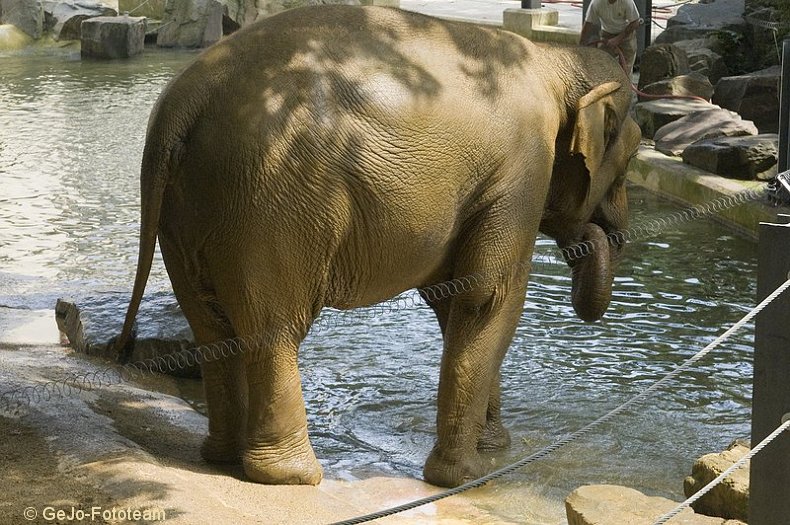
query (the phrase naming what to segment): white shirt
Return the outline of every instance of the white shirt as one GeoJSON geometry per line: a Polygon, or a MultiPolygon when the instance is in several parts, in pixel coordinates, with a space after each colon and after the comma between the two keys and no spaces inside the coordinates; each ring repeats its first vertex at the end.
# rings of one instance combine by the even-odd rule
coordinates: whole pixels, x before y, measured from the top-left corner
{"type": "Polygon", "coordinates": [[[586,16],[586,22],[600,25],[603,31],[612,34],[619,34],[632,22],[639,19],[640,16],[633,0],[616,0],[610,5],[609,0],[592,0],[586,16]]]}

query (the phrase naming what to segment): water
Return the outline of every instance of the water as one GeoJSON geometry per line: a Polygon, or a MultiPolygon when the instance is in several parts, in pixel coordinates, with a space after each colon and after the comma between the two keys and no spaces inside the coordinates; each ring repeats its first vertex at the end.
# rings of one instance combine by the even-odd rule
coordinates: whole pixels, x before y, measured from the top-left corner
{"type": "MultiPolygon", "coordinates": [[[[12,309],[51,309],[57,297],[84,292],[130,291],[136,257],[139,201],[138,174],[148,112],[165,83],[194,56],[190,53],[149,51],[139,59],[111,62],[81,62],[74,54],[0,56],[0,316],[12,309]]],[[[612,305],[602,323],[586,324],[576,319],[570,306],[568,270],[561,264],[541,266],[532,276],[522,321],[503,367],[503,415],[513,437],[513,447],[493,458],[499,466],[568,435],[642,390],[706,344],[749,310],[755,295],[755,245],[704,219],[629,245],[616,280],[612,305]]],[[[368,319],[353,312],[341,314],[339,326],[313,334],[305,342],[300,356],[312,439],[329,477],[350,479],[375,475],[418,476],[433,442],[436,388],[441,344],[438,328],[429,309],[423,305],[368,319]]],[[[752,335],[748,328],[659,394],[560,452],[515,474],[494,487],[496,512],[519,522],[557,523],[562,521],[562,500],[574,487],[591,482],[630,485],[647,493],[682,499],[682,481],[697,456],[720,448],[749,433],[752,335]]],[[[632,224],[674,212],[675,207],[638,188],[631,188],[632,224]]],[[[148,286],[149,293],[170,290],[163,264],[157,259],[148,286]]],[[[187,397],[201,409],[199,388],[185,381],[187,397]]],[[[539,238],[539,251],[554,243],[539,238]]]]}

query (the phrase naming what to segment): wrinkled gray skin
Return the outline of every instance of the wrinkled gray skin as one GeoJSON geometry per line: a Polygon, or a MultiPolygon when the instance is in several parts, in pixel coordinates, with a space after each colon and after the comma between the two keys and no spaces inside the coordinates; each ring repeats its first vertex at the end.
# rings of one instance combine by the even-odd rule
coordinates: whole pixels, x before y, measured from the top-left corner
{"type": "Polygon", "coordinates": [[[239,356],[202,364],[209,415],[209,434],[201,450],[209,462],[242,462],[248,477],[262,483],[317,484],[323,475],[309,442],[297,360],[298,347],[323,306],[347,309],[380,302],[405,290],[477,274],[474,288],[432,304],[444,337],[438,398],[437,440],[423,470],[427,482],[452,487],[484,474],[488,468],[478,451],[508,446],[509,438],[500,421],[499,368],[520,318],[527,285],[527,267],[539,229],[565,247],[586,239],[597,247],[592,256],[573,260],[574,306],[583,320],[599,320],[608,305],[616,249],[610,250],[604,234],[626,226],[625,167],[640,141],[638,128],[627,115],[630,98],[626,77],[608,55],[598,49],[541,47],[513,34],[384,8],[329,6],[290,10],[253,24],[207,50],[166,88],[152,112],[141,169],[142,219],[137,279],[119,345],[126,345],[151,265],[157,235],[174,291],[199,344],[266,334],[262,342],[239,356]]]}

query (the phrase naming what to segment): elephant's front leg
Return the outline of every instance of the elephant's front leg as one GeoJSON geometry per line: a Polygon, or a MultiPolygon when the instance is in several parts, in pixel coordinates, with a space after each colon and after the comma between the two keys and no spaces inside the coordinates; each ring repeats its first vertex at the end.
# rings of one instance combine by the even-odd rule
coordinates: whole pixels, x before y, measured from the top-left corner
{"type": "Polygon", "coordinates": [[[249,394],[249,403],[247,433],[247,448],[242,459],[245,472],[253,481],[270,484],[305,484],[316,485],[321,481],[322,471],[311,446],[308,435],[306,414],[297,362],[298,343],[285,337],[275,342],[269,342],[247,355],[247,370],[249,394]]]}
{"type": "Polygon", "coordinates": [[[498,372],[491,385],[486,413],[486,422],[477,446],[479,451],[494,451],[506,448],[510,445],[511,441],[509,432],[504,426],[501,419],[501,391],[500,384],[502,375],[498,372]]]}
{"type": "MultiPolygon", "coordinates": [[[[491,385],[486,413],[486,423],[477,445],[479,451],[492,451],[504,449],[510,445],[510,437],[509,433],[502,423],[500,414],[501,404],[500,374],[498,372],[491,385]]],[[[443,337],[446,335],[451,303],[449,299],[431,301],[428,294],[421,292],[423,298],[433,310],[437,318],[443,337]]]]}
{"type": "MultiPolygon", "coordinates": [[[[489,468],[477,449],[496,433],[486,437],[490,398],[495,395],[490,431],[501,427],[498,416],[498,376],[501,363],[519,320],[523,305],[526,282],[510,280],[497,285],[488,291],[481,290],[454,298],[446,332],[439,387],[437,422],[437,442],[426,463],[424,473],[426,481],[436,485],[451,487],[470,481],[485,474],[489,468]]],[[[502,435],[495,438],[501,442],[502,435]]]]}

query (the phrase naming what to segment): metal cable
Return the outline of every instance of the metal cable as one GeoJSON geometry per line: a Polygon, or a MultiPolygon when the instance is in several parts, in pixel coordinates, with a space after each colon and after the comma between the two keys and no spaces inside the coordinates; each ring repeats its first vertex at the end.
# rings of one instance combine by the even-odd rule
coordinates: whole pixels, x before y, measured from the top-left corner
{"type": "Polygon", "coordinates": [[[370,514],[335,523],[331,525],[354,525],[367,522],[416,508],[484,485],[490,481],[511,473],[533,462],[546,456],[583,436],[638,402],[644,399],[708,354],[750,321],[790,286],[790,278],[753,309],[726,331],[703,349],[637,395],[570,435],[530,455],[478,479],[464,484],[460,486],[434,495],[370,514]]]}
{"type": "Polygon", "coordinates": [[[790,428],[790,419],[783,423],[756,446],[740,459],[724,471],[716,478],[702,488],[692,496],[680,504],[673,510],[659,518],[653,525],[662,525],[666,523],[676,516],[686,508],[690,506],[706,494],[725,479],[736,470],[740,468],[748,461],[779,436],[783,432],[790,428]]]}

